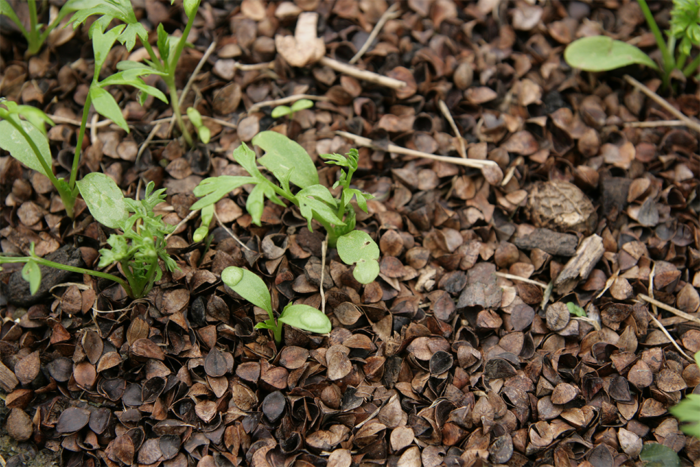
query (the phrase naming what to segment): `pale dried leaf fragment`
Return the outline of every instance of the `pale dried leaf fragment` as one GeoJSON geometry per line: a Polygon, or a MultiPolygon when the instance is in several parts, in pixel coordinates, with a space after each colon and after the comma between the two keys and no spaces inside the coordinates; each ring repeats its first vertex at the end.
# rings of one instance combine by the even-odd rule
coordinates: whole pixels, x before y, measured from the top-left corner
{"type": "Polygon", "coordinates": [[[275,43],[277,50],[282,56],[291,66],[302,67],[306,67],[319,60],[325,53],[325,46],[324,41],[316,36],[318,17],[317,13],[306,12],[299,15],[297,22],[296,29],[294,37],[277,35],[275,38],[275,43]]]}

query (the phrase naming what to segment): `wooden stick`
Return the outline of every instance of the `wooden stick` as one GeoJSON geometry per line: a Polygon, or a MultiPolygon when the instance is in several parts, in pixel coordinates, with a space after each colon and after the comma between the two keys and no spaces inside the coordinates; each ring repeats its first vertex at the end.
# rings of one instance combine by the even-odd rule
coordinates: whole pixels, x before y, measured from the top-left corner
{"type": "Polygon", "coordinates": [[[176,231],[183,225],[193,218],[199,211],[200,210],[196,210],[194,211],[190,211],[190,213],[183,219],[178,223],[172,233],[169,234],[164,237],[166,243],[168,239],[175,234],[176,231]]]}
{"type": "Polygon", "coordinates": [[[337,135],[345,137],[351,140],[358,145],[378,150],[386,150],[394,153],[418,157],[474,168],[482,169],[481,168],[492,165],[497,165],[496,162],[488,160],[463,159],[453,157],[439,156],[419,151],[412,150],[391,144],[385,149],[374,144],[371,139],[352,134],[352,133],[341,131],[335,131],[337,135]]]}
{"type": "Polygon", "coordinates": [[[364,54],[369,48],[387,21],[391,19],[394,19],[400,16],[400,12],[398,12],[399,4],[395,3],[390,8],[386,10],[377,23],[364,44],[361,48],[349,62],[351,64],[355,64],[364,54]]]}
{"type": "Polygon", "coordinates": [[[239,62],[235,62],[234,68],[244,71],[253,71],[265,69],[270,69],[274,68],[274,62],[270,62],[254,64],[242,64],[239,62]]]}
{"type": "Polygon", "coordinates": [[[320,101],[327,101],[330,99],[325,96],[317,96],[305,94],[298,94],[290,96],[273,100],[260,102],[255,104],[249,109],[247,113],[251,114],[259,110],[263,107],[283,105],[295,102],[298,100],[305,99],[320,101]]]}
{"type": "MultiPolygon", "coordinates": [[[[206,116],[203,115],[202,118],[203,119],[212,121],[222,126],[234,129],[238,128],[236,124],[219,119],[206,116]]],[[[151,124],[159,124],[169,122],[171,121],[171,117],[166,117],[168,118],[164,118],[152,121],[151,124]]],[[[185,115],[182,115],[183,120],[189,120],[189,116],[185,115]]]]}
{"type": "Polygon", "coordinates": [[[459,144],[459,152],[461,157],[465,159],[467,158],[465,142],[457,127],[455,122],[449,110],[444,101],[441,98],[438,103],[440,109],[445,117],[448,121],[458,140],[459,144]]]}
{"type": "Polygon", "coordinates": [[[624,127],[644,128],[667,127],[685,126],[687,124],[680,120],[663,120],[659,121],[644,121],[630,122],[624,123],[624,127]]]}
{"type": "Polygon", "coordinates": [[[240,245],[244,248],[249,251],[253,251],[245,244],[235,235],[231,229],[227,228],[224,224],[220,219],[216,211],[216,209],[214,209],[214,217],[215,217],[218,224],[240,245]]]}
{"type": "Polygon", "coordinates": [[[355,66],[346,64],[324,56],[317,63],[321,65],[326,66],[338,72],[343,73],[361,80],[367,81],[376,84],[394,89],[400,89],[406,86],[406,83],[397,79],[384,76],[365,70],[361,70],[355,66]]]}
{"type": "Polygon", "coordinates": [[[689,321],[700,324],[700,319],[657,300],[646,295],[642,294],[638,294],[638,297],[643,300],[660,308],[670,312],[689,321]]]}
{"type": "Polygon", "coordinates": [[[628,75],[624,75],[624,79],[646,95],[677,118],[682,121],[690,128],[699,133],[700,133],[700,124],[692,120],[674,107],[664,99],[640,82],[628,75]]]}

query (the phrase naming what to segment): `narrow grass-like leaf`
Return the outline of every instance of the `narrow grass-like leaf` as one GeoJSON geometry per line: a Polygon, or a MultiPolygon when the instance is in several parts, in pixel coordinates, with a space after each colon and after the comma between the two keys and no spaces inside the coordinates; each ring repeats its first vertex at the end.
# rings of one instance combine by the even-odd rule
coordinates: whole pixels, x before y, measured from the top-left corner
{"type": "Polygon", "coordinates": [[[287,305],[280,316],[279,321],[293,327],[303,330],[320,334],[324,334],[329,333],[332,329],[332,325],[328,317],[319,310],[307,305],[300,304],[296,305],[287,305]]]}
{"type": "Polygon", "coordinates": [[[224,269],[221,276],[223,282],[234,291],[246,300],[267,311],[271,319],[273,319],[271,300],[269,292],[263,280],[255,274],[247,270],[234,266],[224,269]]]}
{"type": "Polygon", "coordinates": [[[284,177],[293,169],[290,179],[291,182],[302,189],[319,183],[318,175],[314,164],[307,152],[302,146],[285,136],[273,131],[264,131],[254,137],[252,143],[262,148],[266,154],[257,161],[274,174],[278,180],[284,177]]]}
{"type": "Polygon", "coordinates": [[[128,125],[122,114],[120,107],[112,95],[104,89],[98,86],[92,85],[89,92],[95,110],[101,115],[109,119],[123,129],[128,133],[129,129],[128,125]]]}
{"type": "Polygon", "coordinates": [[[8,16],[11,21],[15,23],[22,32],[25,36],[27,32],[23,25],[21,21],[9,3],[5,0],[0,0],[0,16],[4,15],[8,16]]]}
{"type": "Polygon", "coordinates": [[[111,178],[104,174],[94,172],[86,175],[82,180],[77,182],[77,186],[93,217],[102,224],[113,229],[120,228],[121,224],[130,216],[121,190],[111,178]]]}
{"type": "Polygon", "coordinates": [[[219,177],[211,177],[203,180],[193,191],[194,195],[198,197],[204,197],[196,202],[190,209],[195,211],[216,203],[235,189],[246,184],[254,184],[258,181],[251,177],[237,176],[221,176],[219,177]]]}
{"type": "Polygon", "coordinates": [[[614,40],[606,36],[593,36],[579,39],[569,45],[565,50],[564,57],[567,63],[572,67],[592,72],[599,72],[611,70],[634,64],[642,64],[658,70],[656,63],[637,47],[618,40],[614,40]]]}

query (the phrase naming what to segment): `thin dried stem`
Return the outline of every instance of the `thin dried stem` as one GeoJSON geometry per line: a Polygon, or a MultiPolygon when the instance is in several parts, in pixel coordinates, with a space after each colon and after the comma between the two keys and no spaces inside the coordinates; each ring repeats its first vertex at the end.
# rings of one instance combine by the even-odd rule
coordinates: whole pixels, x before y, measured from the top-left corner
{"type": "Polygon", "coordinates": [[[465,159],[467,158],[465,142],[459,131],[453,118],[449,110],[444,101],[440,99],[438,104],[441,111],[447,120],[456,136],[458,140],[459,144],[459,153],[461,157],[465,159]]]}
{"type": "Polygon", "coordinates": [[[218,216],[218,215],[215,208],[214,213],[214,217],[216,218],[217,222],[235,241],[244,248],[249,251],[253,251],[242,242],[230,229],[225,226],[218,216]]]}
{"type": "MultiPolygon", "coordinates": [[[[234,129],[237,129],[237,125],[223,120],[202,115],[202,120],[209,120],[214,122],[222,126],[234,129]]],[[[170,122],[172,117],[168,117],[149,122],[152,124],[157,124],[170,122]]],[[[189,117],[186,115],[182,115],[183,120],[189,120],[189,117]]]]}
{"type": "Polygon", "coordinates": [[[488,160],[465,159],[452,157],[440,156],[435,155],[419,151],[413,150],[390,144],[385,148],[379,146],[373,143],[371,139],[352,134],[352,133],[341,131],[335,131],[337,135],[345,137],[351,140],[358,145],[378,150],[386,150],[394,153],[424,158],[474,168],[480,169],[487,166],[497,166],[496,162],[488,160]]]}
{"type": "Polygon", "coordinates": [[[700,124],[692,120],[674,107],[664,99],[640,82],[628,75],[624,75],[624,79],[642,92],[647,96],[677,118],[685,123],[688,127],[696,132],[700,133],[700,124]]]}
{"type": "Polygon", "coordinates": [[[327,232],[325,240],[322,243],[322,258],[321,269],[320,284],[321,306],[321,310],[325,315],[325,308],[326,302],[325,295],[323,287],[326,258],[328,243],[329,234],[327,232]]]}
{"type": "Polygon", "coordinates": [[[155,135],[159,130],[161,126],[161,123],[157,123],[151,130],[145,141],[141,145],[137,154],[136,161],[138,162],[139,161],[142,154],[147,147],[153,139],[155,135]]]}
{"type": "MultiPolygon", "coordinates": [[[[216,46],[216,40],[210,44],[210,45],[200,60],[182,92],[180,98],[179,102],[179,106],[181,107],[194,81],[197,77],[203,66],[213,52],[216,46]]],[[[170,118],[170,122],[167,134],[170,135],[172,132],[175,122],[175,116],[170,118]]]]}
{"type": "Polygon", "coordinates": [[[658,121],[646,121],[628,122],[624,124],[625,127],[642,128],[668,127],[686,126],[685,122],[681,120],[662,120],[658,121]]]}
{"type": "Polygon", "coordinates": [[[328,67],[338,72],[343,73],[358,79],[394,89],[400,89],[406,86],[406,83],[400,80],[381,75],[365,70],[361,70],[355,66],[346,64],[324,56],[318,62],[318,64],[328,67]]]}
{"type": "Polygon", "coordinates": [[[640,293],[637,297],[649,303],[654,305],[659,308],[663,309],[689,321],[700,324],[700,319],[657,300],[648,296],[640,293]]]}
{"type": "Polygon", "coordinates": [[[546,289],[548,285],[544,283],[534,280],[507,273],[502,273],[496,272],[496,276],[511,280],[515,280],[527,283],[538,286],[544,289],[546,289]]]}
{"type": "Polygon", "coordinates": [[[91,144],[95,143],[97,139],[97,129],[96,125],[98,121],[99,116],[96,112],[92,117],[92,121],[90,126],[90,130],[91,144]]]}
{"type": "Polygon", "coordinates": [[[290,96],[273,100],[260,102],[253,105],[247,112],[249,114],[256,112],[263,107],[275,106],[288,104],[293,103],[299,100],[304,99],[320,101],[329,101],[328,97],[324,96],[318,96],[303,94],[298,94],[290,96]]]}
{"type": "Polygon", "coordinates": [[[191,211],[185,218],[178,223],[172,233],[169,234],[164,238],[166,242],[170,237],[174,235],[176,231],[194,217],[199,211],[191,211]]]}
{"type": "Polygon", "coordinates": [[[647,311],[647,312],[652,319],[656,325],[665,335],[679,352],[682,355],[690,361],[694,363],[694,359],[687,355],[673,338],[663,325],[651,312],[647,311]]]}
{"type": "Polygon", "coordinates": [[[370,34],[366,41],[357,53],[352,58],[349,62],[351,64],[355,64],[364,54],[370,47],[387,21],[394,19],[400,16],[399,8],[399,4],[395,3],[384,12],[370,34]]]}
{"type": "MultiPolygon", "coordinates": [[[[80,121],[55,115],[47,115],[55,123],[62,124],[66,124],[79,127],[82,125],[80,121]]],[[[113,123],[111,120],[103,120],[94,124],[89,122],[85,127],[90,129],[95,128],[101,128],[109,126],[113,123]]]]}

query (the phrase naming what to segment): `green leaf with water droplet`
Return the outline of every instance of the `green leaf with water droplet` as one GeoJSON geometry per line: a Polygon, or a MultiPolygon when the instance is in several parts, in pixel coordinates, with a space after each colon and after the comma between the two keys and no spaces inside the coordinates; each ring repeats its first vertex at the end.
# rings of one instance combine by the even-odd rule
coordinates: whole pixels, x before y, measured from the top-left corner
{"type": "Polygon", "coordinates": [[[324,334],[328,333],[332,330],[332,326],[328,317],[319,310],[307,305],[300,304],[298,305],[287,305],[280,317],[279,321],[293,327],[303,330],[320,334],[324,334]]]}
{"type": "Polygon", "coordinates": [[[105,174],[94,172],[86,175],[82,180],[77,182],[77,186],[93,217],[102,224],[113,229],[120,228],[121,224],[130,216],[121,190],[113,180],[105,174]]]}
{"type": "Polygon", "coordinates": [[[234,291],[246,300],[268,312],[271,319],[273,318],[270,294],[264,281],[255,274],[247,270],[233,266],[223,270],[221,277],[223,282],[234,291]]]}

